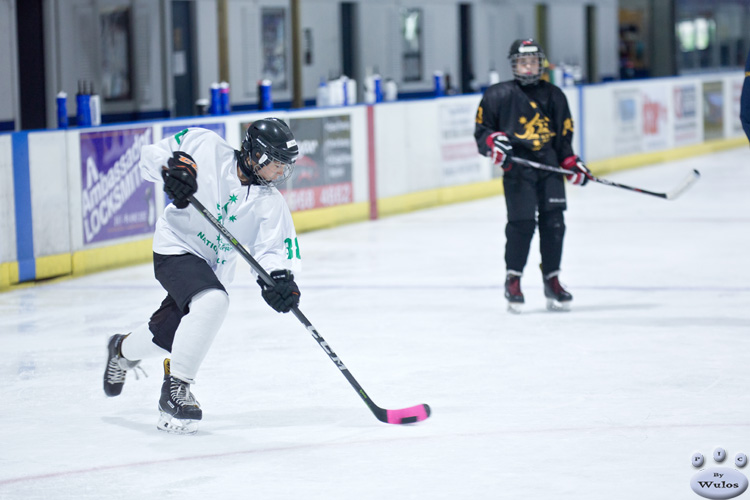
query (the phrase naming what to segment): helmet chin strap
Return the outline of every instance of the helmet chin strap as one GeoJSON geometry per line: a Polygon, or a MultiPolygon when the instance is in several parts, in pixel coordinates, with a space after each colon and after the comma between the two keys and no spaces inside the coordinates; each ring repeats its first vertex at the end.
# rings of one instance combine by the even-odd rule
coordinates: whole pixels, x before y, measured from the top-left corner
{"type": "Polygon", "coordinates": [[[252,160],[247,156],[240,151],[235,150],[235,156],[237,160],[239,169],[242,175],[245,179],[245,183],[241,178],[241,183],[244,185],[249,184],[253,184],[260,185],[261,183],[257,175],[251,165],[248,165],[248,161],[252,162],[252,160]]]}

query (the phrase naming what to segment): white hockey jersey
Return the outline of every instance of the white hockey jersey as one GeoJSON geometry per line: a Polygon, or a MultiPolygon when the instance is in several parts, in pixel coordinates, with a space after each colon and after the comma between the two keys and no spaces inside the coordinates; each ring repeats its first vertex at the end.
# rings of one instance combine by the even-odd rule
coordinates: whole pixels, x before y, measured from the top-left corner
{"type": "MultiPolygon", "coordinates": [[[[302,268],[296,233],[290,211],[281,193],[274,187],[253,185],[243,186],[238,178],[235,151],[225,140],[212,131],[200,128],[189,128],[173,136],[167,137],[155,144],[143,147],[141,151],[140,167],[143,178],[155,183],[162,183],[161,171],[176,150],[186,152],[194,159],[197,166],[197,179],[198,189],[194,197],[210,210],[214,209],[214,215],[260,264],[268,272],[278,269],[289,269],[296,273],[302,268]]],[[[171,255],[190,253],[202,257],[211,267],[225,286],[233,280],[237,253],[228,241],[192,206],[180,210],[170,203],[156,225],[152,250],[158,254],[171,255]]]]}

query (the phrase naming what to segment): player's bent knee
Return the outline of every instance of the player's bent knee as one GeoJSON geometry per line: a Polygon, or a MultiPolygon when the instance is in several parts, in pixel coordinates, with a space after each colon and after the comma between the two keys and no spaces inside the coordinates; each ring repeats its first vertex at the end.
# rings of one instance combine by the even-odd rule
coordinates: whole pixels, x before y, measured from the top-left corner
{"type": "Polygon", "coordinates": [[[206,313],[219,317],[223,317],[227,312],[229,305],[229,296],[225,291],[212,288],[200,292],[193,297],[190,302],[190,314],[197,314],[206,313]]]}

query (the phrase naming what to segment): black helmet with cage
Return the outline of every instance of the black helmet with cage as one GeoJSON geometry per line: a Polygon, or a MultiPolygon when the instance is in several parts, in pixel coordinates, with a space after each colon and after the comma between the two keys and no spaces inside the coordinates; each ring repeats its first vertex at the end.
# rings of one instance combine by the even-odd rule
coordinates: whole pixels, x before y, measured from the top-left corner
{"type": "Polygon", "coordinates": [[[290,177],[293,171],[295,162],[299,153],[299,149],[291,129],[283,120],[276,118],[265,118],[254,122],[248,127],[239,155],[240,159],[239,164],[242,173],[255,184],[268,185],[277,185],[282,183],[290,177]],[[276,162],[282,165],[284,169],[283,174],[276,179],[270,180],[263,179],[257,172],[264,167],[272,162],[276,162]]]}
{"type": "Polygon", "coordinates": [[[511,66],[514,77],[521,85],[532,85],[538,83],[544,70],[544,64],[546,57],[540,45],[530,38],[528,39],[519,39],[514,41],[510,48],[508,58],[511,62],[511,66]],[[536,57],[536,72],[528,72],[519,67],[518,61],[523,57],[522,61],[533,63],[536,57]]]}

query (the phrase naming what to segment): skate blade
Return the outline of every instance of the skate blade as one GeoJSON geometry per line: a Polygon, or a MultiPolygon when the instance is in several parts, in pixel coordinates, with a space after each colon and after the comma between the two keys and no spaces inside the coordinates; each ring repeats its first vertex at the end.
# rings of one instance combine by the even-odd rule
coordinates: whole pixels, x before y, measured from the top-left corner
{"type": "Polygon", "coordinates": [[[570,311],[570,301],[561,302],[554,299],[547,299],[547,310],[551,311],[562,312],[566,312],[570,311]]]}
{"type": "Polygon", "coordinates": [[[170,415],[164,412],[160,412],[160,417],[156,427],[162,431],[174,434],[189,435],[197,434],[198,429],[198,420],[182,419],[177,419],[170,415]]]}
{"type": "Polygon", "coordinates": [[[508,305],[508,309],[507,307],[508,312],[515,314],[521,314],[522,312],[523,304],[521,303],[510,303],[509,301],[508,305]]]}

